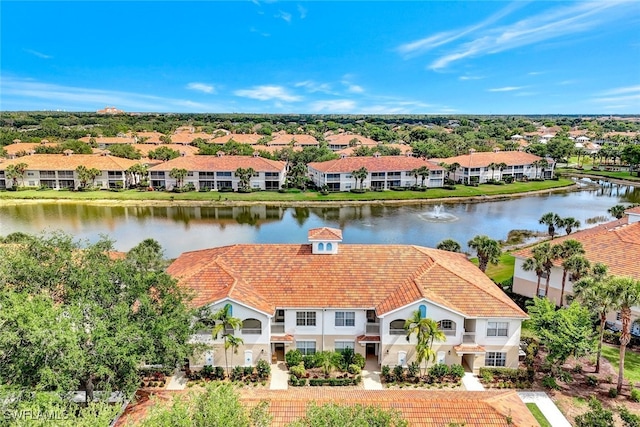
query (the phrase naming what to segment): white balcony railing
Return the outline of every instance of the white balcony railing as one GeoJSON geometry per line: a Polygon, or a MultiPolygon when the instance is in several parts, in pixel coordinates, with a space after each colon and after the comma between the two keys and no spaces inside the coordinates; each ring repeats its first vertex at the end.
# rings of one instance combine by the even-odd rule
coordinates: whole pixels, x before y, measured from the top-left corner
{"type": "Polygon", "coordinates": [[[285,330],[285,328],[284,323],[280,324],[271,324],[271,333],[274,334],[283,334],[285,330]]]}
{"type": "Polygon", "coordinates": [[[476,343],[475,336],[475,332],[465,332],[463,336],[463,344],[474,344],[476,343]]]}
{"type": "Polygon", "coordinates": [[[262,332],[261,328],[242,328],[241,330],[243,335],[260,335],[262,332]]]}
{"type": "Polygon", "coordinates": [[[367,323],[366,326],[366,332],[364,332],[368,335],[379,335],[380,333],[380,324],[378,323],[367,323]]]}

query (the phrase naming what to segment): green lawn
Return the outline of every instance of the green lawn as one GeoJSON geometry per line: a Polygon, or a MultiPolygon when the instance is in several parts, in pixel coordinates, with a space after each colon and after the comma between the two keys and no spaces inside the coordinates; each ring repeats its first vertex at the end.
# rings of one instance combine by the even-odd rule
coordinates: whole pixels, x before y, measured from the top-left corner
{"type": "Polygon", "coordinates": [[[640,181],[640,178],[636,175],[632,175],[627,171],[605,171],[607,170],[594,171],[589,168],[587,168],[580,170],[571,168],[569,169],[558,169],[557,172],[560,173],[569,173],[578,175],[583,174],[599,176],[605,178],[612,178],[625,180],[632,181],[640,181]]]}
{"type": "MultiPolygon", "coordinates": [[[[627,349],[625,353],[625,357],[624,376],[630,381],[635,384],[635,383],[640,382],[640,353],[634,352],[627,349]]],[[[602,354],[613,366],[616,372],[619,370],[619,347],[604,344],[602,350],[602,354]]]]}
{"type": "Polygon", "coordinates": [[[429,189],[425,192],[413,191],[389,191],[376,192],[372,191],[361,194],[347,192],[331,193],[325,196],[315,191],[281,193],[273,191],[262,191],[250,193],[194,192],[182,193],[154,192],[131,190],[117,192],[107,191],[93,191],[85,192],[44,190],[6,191],[0,192],[0,199],[59,199],[82,200],[173,200],[222,202],[227,201],[286,202],[346,201],[405,200],[423,200],[454,197],[478,197],[496,195],[504,195],[563,187],[571,185],[572,181],[568,179],[561,179],[557,181],[551,180],[537,182],[518,182],[506,185],[482,185],[478,187],[468,187],[461,185],[457,185],[455,190],[447,190],[439,188],[429,189]]]}
{"type": "MultiPolygon", "coordinates": [[[[498,265],[489,264],[486,272],[487,276],[491,278],[495,283],[501,283],[513,277],[514,271],[515,257],[508,253],[503,253],[500,258],[498,265]]],[[[472,258],[471,261],[476,265],[478,265],[478,258],[472,258]]]]}
{"type": "Polygon", "coordinates": [[[537,420],[541,427],[552,427],[548,420],[546,418],[542,413],[538,406],[534,403],[533,402],[529,403],[526,403],[526,405],[536,420],[537,420]]]}

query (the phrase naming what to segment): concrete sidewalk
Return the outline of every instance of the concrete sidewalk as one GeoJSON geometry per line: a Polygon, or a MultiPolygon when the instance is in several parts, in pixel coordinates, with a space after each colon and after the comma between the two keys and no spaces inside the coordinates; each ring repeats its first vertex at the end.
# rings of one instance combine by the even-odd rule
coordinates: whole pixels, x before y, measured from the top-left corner
{"type": "Polygon", "coordinates": [[[361,372],[363,382],[363,386],[365,390],[382,390],[383,388],[381,381],[379,368],[377,362],[374,360],[367,360],[365,367],[361,372]]]}
{"type": "Polygon", "coordinates": [[[524,403],[535,403],[552,426],[557,427],[571,427],[571,425],[546,393],[542,392],[518,392],[519,396],[524,403]]]}
{"type": "Polygon", "coordinates": [[[471,372],[465,372],[465,373],[462,379],[462,383],[466,391],[484,391],[485,389],[476,376],[471,372]]]}
{"type": "Polygon", "coordinates": [[[281,361],[276,364],[271,364],[271,373],[270,390],[284,390],[288,389],[288,372],[284,361],[281,361]]]}
{"type": "Polygon", "coordinates": [[[174,372],[173,376],[171,376],[165,390],[185,390],[188,380],[185,375],[185,372],[177,368],[174,372]]]}

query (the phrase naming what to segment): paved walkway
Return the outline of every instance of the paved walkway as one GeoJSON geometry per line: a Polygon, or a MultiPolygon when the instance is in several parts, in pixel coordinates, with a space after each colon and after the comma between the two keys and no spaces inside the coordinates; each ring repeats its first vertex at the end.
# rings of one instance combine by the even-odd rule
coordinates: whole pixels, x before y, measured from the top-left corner
{"type": "Polygon", "coordinates": [[[276,364],[271,364],[271,373],[270,390],[284,390],[288,389],[288,373],[286,367],[285,361],[281,361],[276,364]]]}
{"type": "Polygon", "coordinates": [[[363,381],[363,386],[365,390],[382,390],[383,388],[380,377],[380,373],[377,361],[372,359],[373,360],[367,360],[365,367],[361,373],[363,381]]]}
{"type": "Polygon", "coordinates": [[[462,379],[462,383],[464,387],[468,391],[484,391],[485,389],[478,379],[472,372],[465,372],[465,373],[462,379]]]}
{"type": "Polygon", "coordinates": [[[187,383],[187,379],[184,372],[180,369],[176,369],[173,375],[170,379],[167,385],[166,390],[185,390],[187,383]]]}
{"type": "Polygon", "coordinates": [[[519,396],[524,403],[535,403],[552,426],[557,427],[571,427],[571,425],[553,402],[545,392],[518,392],[519,396]]]}

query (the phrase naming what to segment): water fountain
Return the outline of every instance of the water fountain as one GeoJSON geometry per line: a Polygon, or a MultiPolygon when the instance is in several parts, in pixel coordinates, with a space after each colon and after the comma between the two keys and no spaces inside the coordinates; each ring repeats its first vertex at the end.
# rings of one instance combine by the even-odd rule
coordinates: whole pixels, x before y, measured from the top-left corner
{"type": "Polygon", "coordinates": [[[433,206],[430,212],[423,213],[419,214],[422,219],[429,222],[453,222],[459,219],[458,217],[450,213],[444,211],[444,206],[441,204],[433,206]]]}

